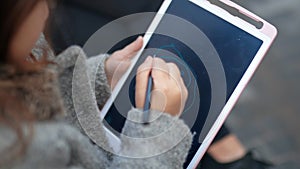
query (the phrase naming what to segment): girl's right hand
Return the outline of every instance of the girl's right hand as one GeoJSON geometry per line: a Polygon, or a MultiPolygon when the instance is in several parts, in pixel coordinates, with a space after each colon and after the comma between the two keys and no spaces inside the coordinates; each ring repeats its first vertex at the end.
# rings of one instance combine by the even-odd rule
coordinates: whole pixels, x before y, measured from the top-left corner
{"type": "Polygon", "coordinates": [[[151,109],[171,114],[171,115],[176,116],[181,114],[183,110],[188,96],[188,92],[181,76],[180,71],[177,66],[173,63],[167,63],[163,60],[159,58],[153,58],[149,56],[144,63],[139,66],[136,78],[136,107],[143,109],[144,103],[145,101],[148,78],[151,73],[153,80],[153,87],[151,95],[151,109]]]}

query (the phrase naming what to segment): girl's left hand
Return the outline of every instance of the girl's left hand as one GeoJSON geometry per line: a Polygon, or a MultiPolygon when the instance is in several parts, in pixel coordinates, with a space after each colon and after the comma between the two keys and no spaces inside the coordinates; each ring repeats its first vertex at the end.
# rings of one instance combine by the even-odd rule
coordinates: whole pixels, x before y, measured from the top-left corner
{"type": "Polygon", "coordinates": [[[143,45],[143,39],[140,35],[136,40],[121,50],[114,52],[107,60],[105,64],[105,70],[108,81],[112,89],[114,89],[115,86],[131,64],[131,60],[142,47],[143,45]]]}

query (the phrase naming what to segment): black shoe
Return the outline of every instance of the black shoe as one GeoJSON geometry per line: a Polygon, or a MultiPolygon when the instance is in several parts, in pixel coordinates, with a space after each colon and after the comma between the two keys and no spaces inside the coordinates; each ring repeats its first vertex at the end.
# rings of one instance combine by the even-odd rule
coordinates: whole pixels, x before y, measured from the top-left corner
{"type": "Polygon", "coordinates": [[[255,159],[252,154],[253,153],[249,152],[242,158],[238,160],[228,163],[219,163],[208,154],[205,155],[202,159],[197,169],[267,169],[273,166],[270,163],[255,159]]]}

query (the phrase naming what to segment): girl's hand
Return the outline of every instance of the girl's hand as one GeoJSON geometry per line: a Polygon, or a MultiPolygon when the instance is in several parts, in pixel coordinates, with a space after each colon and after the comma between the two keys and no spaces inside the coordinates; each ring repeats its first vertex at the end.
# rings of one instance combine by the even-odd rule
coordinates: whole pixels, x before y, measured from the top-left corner
{"type": "Polygon", "coordinates": [[[181,114],[183,110],[188,96],[188,92],[182,78],[179,70],[177,66],[173,63],[167,63],[163,60],[159,58],[148,57],[144,63],[140,65],[137,72],[136,81],[136,104],[137,108],[143,108],[145,100],[146,91],[148,79],[150,72],[153,78],[153,87],[151,95],[151,109],[159,111],[168,113],[175,116],[181,114]]]}
{"type": "Polygon", "coordinates": [[[143,44],[143,39],[140,35],[136,40],[121,50],[114,52],[107,60],[105,64],[105,70],[109,84],[113,90],[115,86],[126,71],[128,68],[130,66],[132,57],[135,56],[138,51],[142,48],[143,44]]]}

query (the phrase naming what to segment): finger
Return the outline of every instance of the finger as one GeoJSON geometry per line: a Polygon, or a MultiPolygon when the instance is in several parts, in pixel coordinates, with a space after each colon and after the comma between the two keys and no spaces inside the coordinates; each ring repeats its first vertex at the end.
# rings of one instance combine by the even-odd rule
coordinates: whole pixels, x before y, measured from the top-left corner
{"type": "Polygon", "coordinates": [[[181,88],[182,102],[182,106],[181,104],[182,111],[185,105],[185,103],[188,97],[188,90],[182,77],[180,77],[180,84],[181,88]]]}
{"type": "Polygon", "coordinates": [[[182,95],[185,96],[186,96],[186,87],[181,75],[181,73],[177,65],[173,63],[169,63],[167,64],[169,68],[169,74],[171,77],[171,78],[175,80],[177,85],[179,85],[179,86],[181,90],[182,95]]]}
{"type": "Polygon", "coordinates": [[[155,81],[155,79],[168,79],[169,77],[169,66],[168,68],[167,64],[163,59],[159,58],[154,58],[153,61],[152,75],[155,81]]]}
{"type": "Polygon", "coordinates": [[[188,99],[188,90],[183,80],[182,79],[181,77],[181,88],[182,94],[181,103],[180,112],[182,113],[185,107],[187,99],[188,99]]]}
{"type": "Polygon", "coordinates": [[[142,48],[143,44],[143,39],[140,35],[136,40],[128,45],[124,48],[122,50],[118,51],[118,55],[123,58],[129,59],[131,58],[142,48]]]}
{"type": "Polygon", "coordinates": [[[111,85],[111,88],[114,89],[114,88],[118,82],[124,74],[128,69],[131,63],[131,61],[128,61],[124,60],[126,61],[121,61],[117,67],[116,65],[116,69],[112,72],[114,73],[111,73],[108,79],[111,85]]]}
{"type": "Polygon", "coordinates": [[[181,75],[181,73],[177,65],[173,63],[167,63],[167,64],[169,68],[169,74],[173,80],[174,79],[176,82],[176,84],[180,90],[181,96],[181,100],[180,111],[178,112],[182,112],[185,106],[185,103],[187,99],[188,95],[188,91],[181,75]]]}
{"type": "Polygon", "coordinates": [[[176,64],[172,63],[167,63],[167,65],[169,69],[169,77],[170,75],[172,79],[173,77],[179,85],[180,84],[181,74],[179,69],[176,64]]]}
{"type": "Polygon", "coordinates": [[[152,68],[152,62],[153,58],[149,56],[148,56],[146,60],[140,65],[137,71],[136,82],[136,91],[135,95],[136,105],[137,108],[143,108],[145,100],[147,87],[148,81],[149,76],[152,68]]]}

